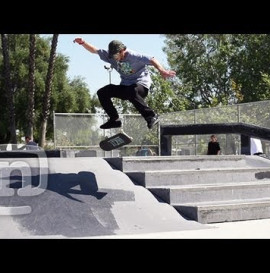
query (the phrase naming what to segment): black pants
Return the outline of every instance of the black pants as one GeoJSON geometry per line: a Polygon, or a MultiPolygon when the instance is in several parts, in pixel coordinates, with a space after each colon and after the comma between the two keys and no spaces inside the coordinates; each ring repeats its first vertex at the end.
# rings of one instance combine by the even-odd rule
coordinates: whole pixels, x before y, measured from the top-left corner
{"type": "Polygon", "coordinates": [[[148,94],[148,89],[138,84],[134,84],[129,86],[109,84],[98,90],[97,93],[101,105],[110,118],[110,119],[115,120],[119,118],[117,111],[112,102],[111,98],[118,98],[124,100],[129,100],[143,117],[147,120],[149,118],[155,116],[154,111],[145,103],[144,99],[148,94]]]}

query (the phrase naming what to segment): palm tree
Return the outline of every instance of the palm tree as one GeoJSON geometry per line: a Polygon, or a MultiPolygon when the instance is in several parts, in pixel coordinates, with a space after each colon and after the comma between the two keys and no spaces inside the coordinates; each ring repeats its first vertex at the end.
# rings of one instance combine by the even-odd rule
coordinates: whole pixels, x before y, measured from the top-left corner
{"type": "Polygon", "coordinates": [[[49,62],[45,86],[45,92],[43,98],[43,107],[41,117],[41,128],[39,142],[39,146],[44,147],[47,127],[47,122],[50,111],[50,102],[51,96],[52,82],[53,76],[54,66],[56,55],[56,51],[58,40],[58,38],[59,34],[53,34],[53,37],[51,47],[49,62]]]}
{"type": "Polygon", "coordinates": [[[28,103],[27,116],[28,124],[27,131],[26,135],[30,136],[31,139],[33,139],[33,135],[34,115],[35,111],[34,107],[35,107],[34,103],[35,89],[35,63],[36,43],[36,38],[35,34],[30,34],[29,41],[29,70],[28,91],[28,103]]]}
{"type": "Polygon", "coordinates": [[[8,40],[8,36],[5,34],[1,34],[2,49],[3,57],[4,70],[5,88],[5,92],[7,99],[8,108],[9,114],[9,122],[10,142],[13,144],[17,144],[16,134],[15,115],[14,97],[11,83],[10,74],[10,61],[9,57],[8,40]]]}

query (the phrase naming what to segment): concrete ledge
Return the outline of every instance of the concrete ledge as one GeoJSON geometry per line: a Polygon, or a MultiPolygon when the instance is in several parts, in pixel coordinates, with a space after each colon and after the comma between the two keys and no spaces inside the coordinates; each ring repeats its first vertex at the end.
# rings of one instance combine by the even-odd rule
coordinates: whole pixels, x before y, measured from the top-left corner
{"type": "Polygon", "coordinates": [[[193,219],[203,224],[214,223],[228,222],[248,220],[255,220],[269,218],[270,216],[270,199],[252,199],[250,200],[241,200],[243,201],[236,200],[232,200],[228,202],[215,202],[203,204],[192,204],[178,205],[174,205],[175,209],[182,215],[191,219],[193,219]]]}
{"type": "Polygon", "coordinates": [[[169,186],[151,187],[147,188],[154,194],[155,194],[165,201],[172,205],[177,204],[184,204],[194,202],[198,203],[201,202],[209,202],[210,200],[214,202],[218,201],[239,200],[251,199],[266,198],[270,197],[270,182],[268,179],[267,181],[257,182],[242,182],[241,184],[235,183],[229,183],[217,185],[211,185],[207,184],[203,185],[173,186],[169,186]]]}
{"type": "Polygon", "coordinates": [[[0,151],[0,158],[29,158],[46,157],[50,158],[53,157],[60,157],[60,150],[40,150],[42,151],[34,150],[24,150],[20,151],[0,151]]]}
{"type": "Polygon", "coordinates": [[[200,185],[204,184],[215,185],[227,183],[231,183],[235,182],[241,184],[242,182],[253,181],[258,181],[266,179],[270,179],[270,168],[266,167],[248,168],[250,167],[234,168],[222,168],[202,169],[198,168],[197,170],[193,169],[181,170],[165,170],[145,171],[141,172],[137,171],[131,172],[125,172],[129,177],[137,183],[145,187],[160,186],[167,186],[176,185],[180,186],[189,185],[200,185]],[[217,175],[213,175],[214,172],[217,175]]]}
{"type": "Polygon", "coordinates": [[[261,138],[266,140],[270,140],[270,129],[257,126],[243,123],[230,123],[226,124],[222,123],[216,123],[212,124],[198,124],[176,125],[161,125],[160,127],[161,135],[186,135],[209,134],[216,133],[214,134],[229,133],[237,133],[245,135],[252,137],[256,137],[261,138]]]}

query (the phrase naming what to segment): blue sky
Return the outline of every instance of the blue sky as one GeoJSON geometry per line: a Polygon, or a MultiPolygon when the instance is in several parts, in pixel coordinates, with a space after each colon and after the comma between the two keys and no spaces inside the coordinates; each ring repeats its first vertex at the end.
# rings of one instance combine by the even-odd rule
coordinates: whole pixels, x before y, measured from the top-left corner
{"type": "MultiPolygon", "coordinates": [[[[120,40],[129,48],[131,49],[147,55],[153,56],[158,59],[163,66],[168,68],[168,66],[165,53],[163,51],[165,37],[163,35],[155,34],[60,34],[58,41],[57,52],[69,57],[69,65],[68,76],[71,80],[76,76],[81,76],[87,84],[92,95],[96,93],[99,88],[109,83],[109,72],[104,68],[105,62],[101,61],[98,55],[90,53],[81,46],[77,44],[73,43],[74,38],[81,37],[98,48],[107,49],[110,41],[115,39],[120,40]]],[[[113,84],[117,84],[121,81],[117,73],[114,69],[111,73],[111,80],[113,84]]]]}

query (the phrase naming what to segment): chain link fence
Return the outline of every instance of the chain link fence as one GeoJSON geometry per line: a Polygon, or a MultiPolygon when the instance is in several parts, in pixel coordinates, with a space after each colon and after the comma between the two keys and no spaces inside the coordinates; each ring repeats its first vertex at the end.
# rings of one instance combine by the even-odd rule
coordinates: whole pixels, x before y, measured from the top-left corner
{"type": "Polygon", "coordinates": [[[108,152],[101,150],[99,146],[99,142],[106,137],[109,137],[119,132],[120,128],[116,128],[105,130],[99,128],[107,119],[107,115],[87,114],[61,113],[54,113],[54,141],[56,149],[85,149],[92,150],[93,155],[102,157],[104,156],[108,157],[113,156],[129,156],[136,155],[137,149],[146,148],[151,149],[152,153],[158,155],[159,153],[159,127],[157,126],[151,130],[149,130],[144,119],[138,114],[120,115],[122,122],[122,130],[134,139],[131,143],[121,148],[121,149],[108,152]]]}
{"type": "MultiPolygon", "coordinates": [[[[244,123],[270,129],[270,101],[261,101],[259,102],[248,103],[210,108],[206,108],[163,114],[161,117],[161,125],[207,124],[220,123],[224,124],[233,123],[244,123]]],[[[172,155],[201,155],[206,154],[208,142],[210,141],[210,135],[178,135],[172,137],[172,155]]],[[[240,154],[241,150],[241,140],[239,134],[217,134],[218,140],[222,149],[222,154],[240,154]]],[[[268,156],[270,152],[270,146],[269,141],[262,140],[262,144],[265,152],[268,156]]]]}
{"type": "MultiPolygon", "coordinates": [[[[151,150],[151,154],[159,156],[160,150],[159,126],[155,126],[151,131],[147,127],[146,122],[139,114],[121,115],[122,122],[124,131],[133,138],[133,142],[117,150],[106,152],[99,148],[99,142],[107,136],[111,136],[119,131],[119,129],[102,130],[98,127],[107,120],[107,116],[99,114],[54,113],[54,143],[56,149],[87,149],[92,151],[93,156],[107,157],[118,156],[131,156],[136,154],[140,148],[151,150]]],[[[167,113],[160,115],[160,125],[206,124],[217,123],[245,123],[270,129],[270,101],[257,102],[210,108],[205,108],[179,112],[167,113]]],[[[172,155],[199,155],[206,154],[207,149],[207,145],[210,139],[210,135],[178,135],[172,137],[172,155]]],[[[240,154],[241,148],[240,134],[219,134],[217,137],[222,149],[222,154],[240,154]]],[[[269,154],[269,141],[261,140],[266,154],[269,154]]]]}

